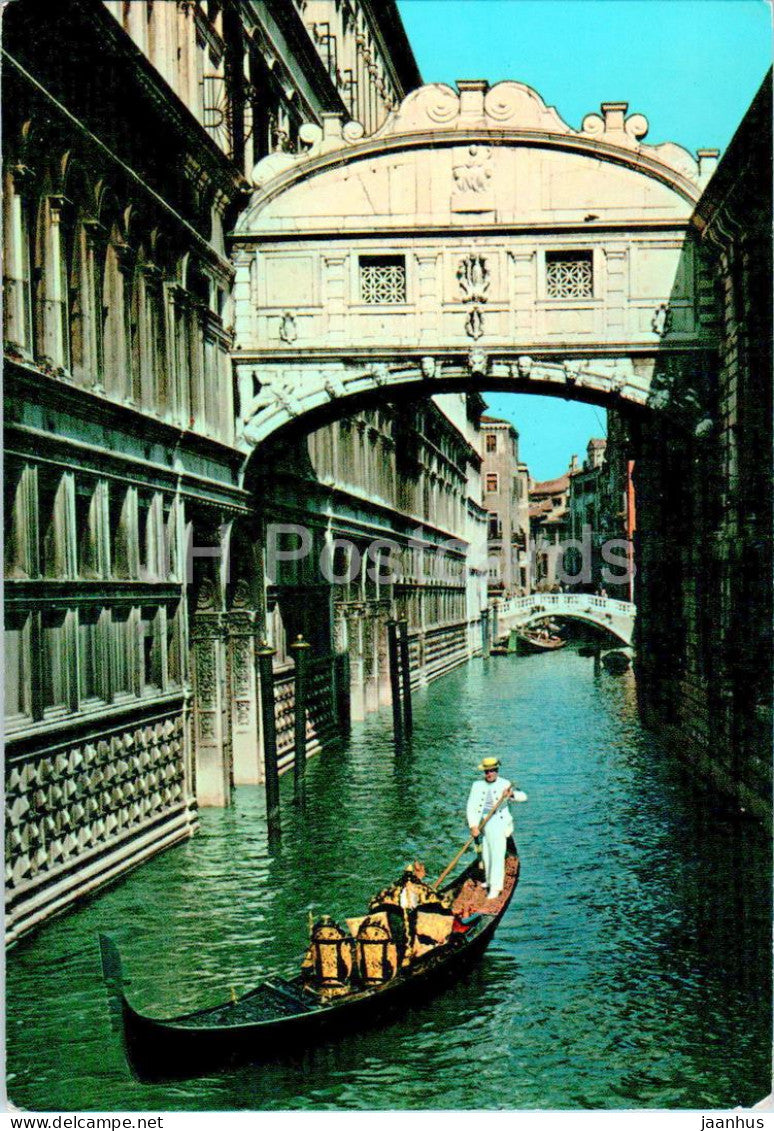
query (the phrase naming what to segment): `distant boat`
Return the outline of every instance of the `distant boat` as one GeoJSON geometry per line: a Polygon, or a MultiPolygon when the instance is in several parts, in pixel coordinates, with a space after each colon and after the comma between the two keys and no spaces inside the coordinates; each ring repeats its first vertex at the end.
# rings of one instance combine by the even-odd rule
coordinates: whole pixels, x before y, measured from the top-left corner
{"type": "Polygon", "coordinates": [[[522,629],[517,634],[518,643],[521,650],[528,653],[555,651],[565,647],[568,641],[550,633],[546,630],[538,630],[522,629]]]}
{"type": "Polygon", "coordinates": [[[511,630],[507,640],[504,638],[490,648],[490,655],[508,655],[517,654],[518,649],[515,630],[511,630]]]}

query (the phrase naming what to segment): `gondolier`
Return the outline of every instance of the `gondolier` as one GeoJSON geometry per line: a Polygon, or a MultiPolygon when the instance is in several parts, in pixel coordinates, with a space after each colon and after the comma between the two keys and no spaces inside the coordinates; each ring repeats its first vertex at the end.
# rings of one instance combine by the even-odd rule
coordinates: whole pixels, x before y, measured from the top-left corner
{"type": "Polygon", "coordinates": [[[513,822],[509,809],[509,800],[521,802],[528,800],[525,792],[513,788],[511,782],[499,775],[500,761],[494,757],[487,757],[481,763],[478,768],[484,774],[483,779],[474,782],[470,791],[467,807],[467,820],[473,836],[478,838],[480,825],[506,795],[498,809],[487,822],[483,832],[483,859],[489,898],[494,899],[501,894],[504,881],[504,867],[507,839],[513,832],[513,822]]]}

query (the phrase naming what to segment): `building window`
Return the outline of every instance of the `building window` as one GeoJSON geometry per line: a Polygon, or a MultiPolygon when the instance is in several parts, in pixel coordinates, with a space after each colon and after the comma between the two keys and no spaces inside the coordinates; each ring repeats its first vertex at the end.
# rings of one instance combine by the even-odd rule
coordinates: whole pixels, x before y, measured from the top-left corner
{"type": "Polygon", "coordinates": [[[485,482],[486,492],[497,492],[499,489],[499,477],[498,473],[487,473],[485,482]]]}
{"type": "Polygon", "coordinates": [[[558,252],[546,252],[546,294],[548,298],[576,299],[593,297],[593,260],[591,251],[562,251],[558,252]]]}
{"type": "Polygon", "coordinates": [[[29,717],[31,713],[31,684],[30,613],[7,612],[6,617],[3,666],[5,675],[5,711],[7,724],[29,717]]]}
{"type": "Polygon", "coordinates": [[[67,613],[62,610],[47,610],[42,613],[41,632],[40,677],[43,709],[61,709],[67,706],[69,692],[68,676],[69,670],[67,647],[67,613]]]}
{"type": "Polygon", "coordinates": [[[135,652],[133,645],[133,632],[136,632],[131,612],[128,608],[112,609],[110,626],[111,630],[111,690],[114,697],[134,694],[135,652]]]}
{"type": "Polygon", "coordinates": [[[405,257],[401,256],[364,256],[360,258],[360,273],[361,295],[363,303],[373,305],[405,303],[407,298],[405,257]]]}
{"type": "Polygon", "coordinates": [[[104,620],[101,609],[92,609],[80,608],[78,618],[78,650],[80,683],[79,694],[81,705],[91,700],[105,700],[107,696],[107,665],[104,650],[104,620]]]}
{"type": "Polygon", "coordinates": [[[143,676],[142,689],[145,694],[161,691],[163,683],[162,670],[162,646],[160,612],[159,608],[142,608],[140,615],[140,634],[142,649],[142,668],[143,676]]]}
{"type": "Polygon", "coordinates": [[[497,448],[497,435],[493,433],[487,433],[485,437],[485,448],[486,452],[496,452],[497,448]]]}
{"type": "Polygon", "coordinates": [[[494,512],[488,514],[488,539],[499,539],[502,534],[502,525],[501,520],[498,514],[494,512]]]}

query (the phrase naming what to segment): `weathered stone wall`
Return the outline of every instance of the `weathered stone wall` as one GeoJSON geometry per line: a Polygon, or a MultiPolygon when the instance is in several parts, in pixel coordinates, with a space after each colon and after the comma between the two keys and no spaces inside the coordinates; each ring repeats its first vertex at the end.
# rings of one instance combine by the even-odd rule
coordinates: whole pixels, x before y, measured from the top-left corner
{"type": "Polygon", "coordinates": [[[771,370],[771,94],[768,82],[756,98],[693,217],[716,278],[720,349],[707,371],[688,365],[670,379],[670,409],[641,427],[636,469],[638,525],[648,535],[641,540],[636,590],[639,644],[638,664],[645,715],[722,790],[735,797],[739,806],[771,821],[772,598],[771,476],[772,424],[771,370]]]}

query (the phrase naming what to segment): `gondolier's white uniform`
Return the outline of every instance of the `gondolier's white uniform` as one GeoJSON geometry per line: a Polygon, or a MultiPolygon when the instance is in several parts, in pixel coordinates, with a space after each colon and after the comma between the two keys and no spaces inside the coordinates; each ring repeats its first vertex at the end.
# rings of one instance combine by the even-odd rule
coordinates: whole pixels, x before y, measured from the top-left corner
{"type": "MultiPolygon", "coordinates": [[[[503,889],[505,854],[507,837],[512,834],[514,828],[508,802],[506,800],[487,823],[483,833],[483,858],[489,897],[496,898],[503,889]]],[[[511,788],[511,782],[498,775],[494,781],[476,780],[471,787],[467,807],[467,822],[470,827],[480,826],[507,789],[511,788]]],[[[527,800],[527,794],[515,788],[512,800],[522,802],[527,800]]]]}

